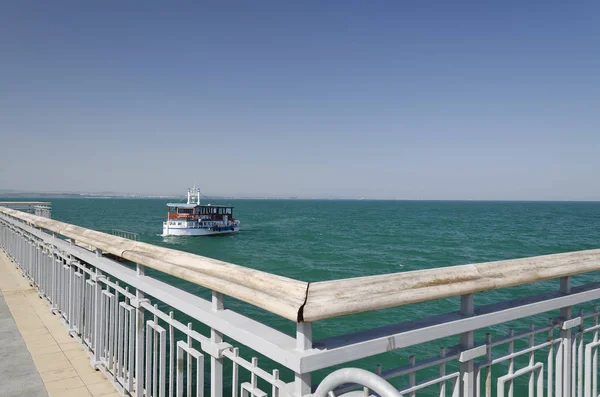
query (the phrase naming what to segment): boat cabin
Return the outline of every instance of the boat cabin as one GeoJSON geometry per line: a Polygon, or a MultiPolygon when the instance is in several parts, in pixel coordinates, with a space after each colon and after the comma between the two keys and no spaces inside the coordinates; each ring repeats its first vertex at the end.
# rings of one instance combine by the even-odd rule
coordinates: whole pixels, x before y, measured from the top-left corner
{"type": "Polygon", "coordinates": [[[229,220],[234,221],[233,216],[233,206],[209,205],[188,204],[182,203],[167,203],[168,208],[167,219],[172,220],[194,220],[198,219],[203,220],[229,220]]]}

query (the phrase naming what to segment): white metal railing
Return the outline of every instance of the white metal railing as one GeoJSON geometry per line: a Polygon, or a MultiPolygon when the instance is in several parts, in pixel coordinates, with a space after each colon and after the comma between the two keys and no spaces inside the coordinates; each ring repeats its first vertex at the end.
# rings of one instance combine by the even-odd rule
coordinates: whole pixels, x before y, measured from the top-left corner
{"type": "Polygon", "coordinates": [[[0,201],[0,207],[4,207],[21,210],[25,212],[32,213],[38,216],[47,218],[51,218],[51,202],[37,202],[15,201],[0,201]]]}
{"type": "Polygon", "coordinates": [[[598,396],[598,310],[595,304],[600,298],[600,285],[593,276],[581,285],[572,286],[572,275],[600,270],[600,251],[595,250],[483,264],[314,283],[306,283],[194,255],[121,238],[0,207],[0,245],[62,320],[69,334],[84,346],[94,367],[103,372],[122,394],[140,396],[202,395],[206,391],[215,397],[227,394],[236,397],[291,396],[337,394],[361,395],[510,396],[598,396]],[[456,311],[319,340],[312,340],[313,322],[348,314],[422,302],[452,296],[461,296],[456,311]],[[557,290],[482,306],[474,306],[478,292],[553,279],[557,280],[557,290]],[[295,336],[223,307],[227,295],[271,312],[296,323],[295,336]],[[208,300],[166,283],[149,270],[158,270],[213,290],[208,300]],[[336,370],[340,367],[355,367],[374,355],[393,364],[368,372],[358,369],[336,370]],[[525,329],[508,329],[514,320],[531,322],[525,329]],[[111,260],[105,253],[131,261],[131,265],[111,260]],[[320,385],[311,382],[330,373],[320,385]],[[397,354],[418,349],[419,354],[397,354]],[[439,353],[431,354],[433,346],[439,353]]]}

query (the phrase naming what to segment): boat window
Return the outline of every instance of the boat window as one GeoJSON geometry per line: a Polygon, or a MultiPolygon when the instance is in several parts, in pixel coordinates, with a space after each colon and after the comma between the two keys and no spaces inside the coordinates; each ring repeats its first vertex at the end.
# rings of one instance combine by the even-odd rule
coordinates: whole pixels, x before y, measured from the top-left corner
{"type": "Polygon", "coordinates": [[[178,208],[178,213],[183,214],[192,214],[193,212],[193,208],[178,208]]]}
{"type": "Polygon", "coordinates": [[[223,208],[218,208],[218,214],[221,215],[223,214],[223,208]]]}
{"type": "Polygon", "coordinates": [[[176,208],[174,207],[169,207],[169,212],[171,213],[175,213],[176,208]]]}
{"type": "Polygon", "coordinates": [[[215,214],[217,213],[217,208],[212,208],[212,213],[215,214]]]}
{"type": "Polygon", "coordinates": [[[232,208],[227,208],[226,210],[226,214],[229,215],[231,215],[232,211],[232,208]]]}

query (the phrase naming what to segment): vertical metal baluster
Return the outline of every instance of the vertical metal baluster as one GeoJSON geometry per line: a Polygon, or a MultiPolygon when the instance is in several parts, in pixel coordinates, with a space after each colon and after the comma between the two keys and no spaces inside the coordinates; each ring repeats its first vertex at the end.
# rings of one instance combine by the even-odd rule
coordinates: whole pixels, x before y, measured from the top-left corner
{"type": "Polygon", "coordinates": [[[123,359],[124,353],[125,334],[126,332],[124,327],[125,325],[125,309],[119,302],[118,306],[118,310],[117,323],[118,324],[117,331],[117,353],[115,369],[115,374],[116,378],[124,377],[123,373],[124,357],[123,359]]]}
{"type": "MultiPolygon", "coordinates": [[[[134,368],[135,368],[136,387],[135,394],[136,397],[143,397],[144,393],[144,316],[144,312],[140,302],[144,299],[144,295],[138,288],[136,291],[136,337],[135,341],[136,349],[135,347],[136,355],[134,368]]],[[[144,273],[144,268],[142,265],[136,264],[136,276],[139,278],[143,277],[144,273]]]]}
{"type": "Polygon", "coordinates": [[[577,356],[577,397],[583,397],[583,382],[584,374],[583,363],[584,353],[583,349],[584,341],[584,331],[583,312],[581,309],[579,314],[582,320],[581,324],[579,328],[579,342],[577,350],[578,351],[577,356]]]}
{"type": "MultiPolygon", "coordinates": [[[[100,302],[100,310],[101,314],[100,317],[102,321],[103,326],[100,328],[104,328],[109,322],[109,315],[110,307],[107,303],[108,298],[106,294],[102,293],[102,298],[100,302]]],[[[100,355],[100,359],[106,359],[107,355],[108,341],[108,333],[102,331],[102,335],[98,338],[100,342],[99,345],[100,355]]]]}
{"type": "MultiPolygon", "coordinates": [[[[597,384],[598,368],[598,350],[597,348],[593,350],[592,365],[592,391],[594,394],[594,396],[598,396],[597,384]]],[[[598,343],[598,328],[597,328],[599,321],[599,315],[598,306],[594,304],[594,324],[596,327],[594,330],[593,339],[592,343],[598,343]]]]}
{"type": "MultiPolygon", "coordinates": [[[[508,381],[508,397],[513,397],[514,389],[514,383],[512,379],[511,379],[509,380],[508,381]]],[[[512,375],[514,372],[514,358],[509,358],[509,363],[508,374],[512,375]]],[[[514,340],[511,340],[508,345],[508,353],[513,355],[514,351],[514,340]]],[[[510,338],[514,337],[514,329],[510,328],[512,329],[509,329],[509,336],[510,338]]]]}
{"type": "Polygon", "coordinates": [[[237,359],[239,356],[239,348],[235,347],[233,350],[233,354],[234,358],[232,361],[233,361],[232,373],[232,390],[231,395],[232,397],[236,397],[238,396],[239,384],[238,378],[239,376],[239,372],[238,368],[237,359]]]}
{"type": "Polygon", "coordinates": [[[173,323],[174,319],[174,314],[172,310],[169,313],[170,320],[169,321],[169,397],[173,397],[174,369],[174,340],[175,340],[173,323]]]}
{"type": "Polygon", "coordinates": [[[111,346],[112,354],[111,353],[112,361],[115,373],[119,372],[118,371],[118,352],[119,330],[119,315],[118,317],[119,309],[119,291],[118,289],[119,285],[119,281],[115,280],[114,296],[113,301],[113,325],[111,328],[111,332],[113,336],[113,342],[111,346]]]}
{"type": "Polygon", "coordinates": [[[154,331],[151,326],[150,321],[147,322],[146,327],[146,365],[145,363],[146,371],[145,381],[146,397],[151,396],[155,397],[155,394],[151,394],[152,392],[152,387],[154,379],[152,377],[152,362],[153,358],[152,355],[153,339],[154,331]]]}
{"type": "MultiPolygon", "coordinates": [[[[530,334],[528,339],[529,343],[529,347],[532,348],[535,346],[535,328],[534,324],[530,324],[529,330],[530,334]]],[[[532,371],[529,375],[528,392],[529,392],[528,396],[534,397],[534,372],[532,371]]],[[[529,354],[529,367],[533,367],[535,363],[534,351],[532,349],[529,354]]]]}
{"type": "Polygon", "coordinates": [[[154,306],[154,322],[152,331],[153,335],[153,361],[152,359],[153,365],[153,369],[152,373],[153,375],[152,379],[153,389],[152,387],[153,392],[152,395],[156,397],[159,394],[157,393],[159,380],[158,377],[158,351],[159,335],[155,327],[158,325],[158,320],[157,313],[158,309],[156,303],[154,306]]]}
{"type": "Polygon", "coordinates": [[[196,368],[197,366],[196,375],[196,385],[197,383],[196,396],[199,397],[203,397],[204,395],[204,363],[203,356],[201,355],[197,358],[196,363],[196,368]]]}
{"type": "Polygon", "coordinates": [[[279,370],[275,369],[272,372],[273,377],[274,381],[272,385],[272,397],[279,397],[279,389],[276,385],[276,384],[279,379],[279,370]]]}
{"type": "Polygon", "coordinates": [[[134,316],[135,310],[130,308],[128,311],[128,316],[129,320],[128,325],[129,334],[128,341],[129,356],[128,363],[128,391],[132,392],[134,385],[134,372],[135,362],[136,330],[134,316]]]}
{"type": "MultiPolygon", "coordinates": [[[[416,373],[413,368],[413,370],[409,373],[409,387],[413,388],[416,384],[416,373]]],[[[415,366],[416,359],[414,355],[409,356],[409,365],[414,368],[415,366]]],[[[410,397],[415,397],[416,393],[414,391],[410,393],[410,397]]]]}
{"type": "MultiPolygon", "coordinates": [[[[211,364],[211,397],[222,397],[223,387],[223,359],[211,356],[210,360],[211,364]]],[[[224,310],[224,299],[223,294],[212,290],[212,311],[217,312],[224,310]]],[[[219,332],[213,328],[211,328],[211,342],[215,344],[223,342],[223,337],[221,332],[219,332]]]]}
{"type": "MultiPolygon", "coordinates": [[[[561,327],[561,332],[562,364],[562,371],[561,375],[562,379],[562,394],[566,397],[571,394],[572,370],[571,372],[572,364],[571,352],[572,342],[572,330],[561,327]]],[[[560,278],[560,292],[564,294],[569,294],[571,291],[571,276],[560,278]]],[[[563,322],[572,318],[572,307],[568,306],[560,309],[560,317],[563,322]]]]}
{"type": "MultiPolygon", "coordinates": [[[[75,290],[76,286],[75,284],[74,267],[72,263],[72,257],[70,257],[69,262],[69,297],[68,301],[69,301],[68,307],[69,327],[69,333],[73,332],[75,327],[75,309],[76,301],[75,303],[76,295],[75,290]]],[[[70,240],[70,244],[72,245],[72,240],[70,240]]]]}
{"type": "MultiPolygon", "coordinates": [[[[95,349],[94,360],[96,364],[100,362],[100,356],[101,352],[99,347],[101,342],[100,341],[101,326],[100,309],[100,304],[102,289],[100,278],[101,272],[96,268],[95,291],[95,310],[94,330],[93,341],[95,349]]],[[[96,253],[96,257],[102,257],[102,251],[97,248],[96,253]]]]}
{"type": "MultiPolygon", "coordinates": [[[[460,363],[460,383],[459,388],[463,391],[459,394],[463,397],[474,397],[475,380],[474,371],[474,362],[471,358],[470,360],[460,363]]],[[[462,316],[469,317],[474,315],[474,294],[461,295],[461,305],[460,312],[462,316]]],[[[467,350],[473,348],[474,344],[474,331],[468,331],[460,335],[460,340],[461,350],[467,350]]]]}
{"type": "MultiPolygon", "coordinates": [[[[302,351],[312,349],[312,323],[305,322],[301,322],[296,324],[296,349],[302,351]]],[[[295,373],[294,391],[296,396],[304,396],[309,394],[312,392],[311,387],[311,373],[295,373]]]]}
{"type": "Polygon", "coordinates": [[[167,375],[166,366],[166,330],[161,330],[159,334],[160,336],[159,354],[160,354],[159,366],[160,370],[159,383],[159,397],[166,397],[166,379],[167,375]]]}
{"type": "Polygon", "coordinates": [[[183,385],[184,379],[184,374],[183,361],[184,359],[183,350],[178,344],[177,349],[177,381],[176,383],[177,397],[183,397],[184,393],[183,385]]]}
{"type": "Polygon", "coordinates": [[[486,397],[492,397],[492,363],[491,365],[492,357],[492,338],[490,333],[486,333],[486,361],[489,363],[486,367],[486,372],[485,391],[486,397]]]}
{"type": "Polygon", "coordinates": [[[192,348],[192,337],[191,339],[192,323],[190,322],[188,323],[187,342],[188,347],[187,356],[187,396],[191,396],[192,394],[192,358],[188,350],[192,348]]]}
{"type": "MultiPolygon", "coordinates": [[[[251,379],[251,389],[254,390],[257,388],[257,380],[256,369],[258,365],[258,358],[256,357],[252,357],[251,364],[252,364],[251,379]]],[[[255,395],[252,392],[250,395],[252,397],[255,395]]]]}
{"type": "Polygon", "coordinates": [[[571,349],[571,360],[570,364],[571,378],[571,389],[570,396],[576,397],[577,385],[577,354],[578,352],[577,347],[578,333],[572,330],[571,349]]]}
{"type": "MultiPolygon", "coordinates": [[[[105,346],[106,354],[107,367],[109,371],[114,373],[113,365],[114,363],[114,351],[113,347],[114,339],[114,332],[113,334],[115,320],[114,307],[114,295],[111,296],[107,295],[107,317],[106,322],[103,327],[106,333],[106,342],[105,346]]],[[[107,293],[110,288],[107,283],[107,293]]]]}

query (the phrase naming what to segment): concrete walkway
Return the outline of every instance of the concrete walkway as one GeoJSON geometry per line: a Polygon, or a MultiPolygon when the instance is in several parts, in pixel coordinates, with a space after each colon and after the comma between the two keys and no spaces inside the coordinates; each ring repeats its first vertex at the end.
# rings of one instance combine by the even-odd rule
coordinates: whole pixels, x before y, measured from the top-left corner
{"type": "Polygon", "coordinates": [[[20,334],[4,299],[2,291],[0,291],[0,396],[25,396],[29,397],[48,396],[48,394],[31,356],[20,334]]]}
{"type": "Polygon", "coordinates": [[[8,258],[0,248],[0,397],[17,396],[49,396],[79,397],[94,396],[115,397],[119,395],[114,387],[101,372],[94,370],[87,355],[80,344],[69,335],[57,316],[53,315],[45,301],[39,298],[36,290],[29,285],[28,281],[8,258]]]}

